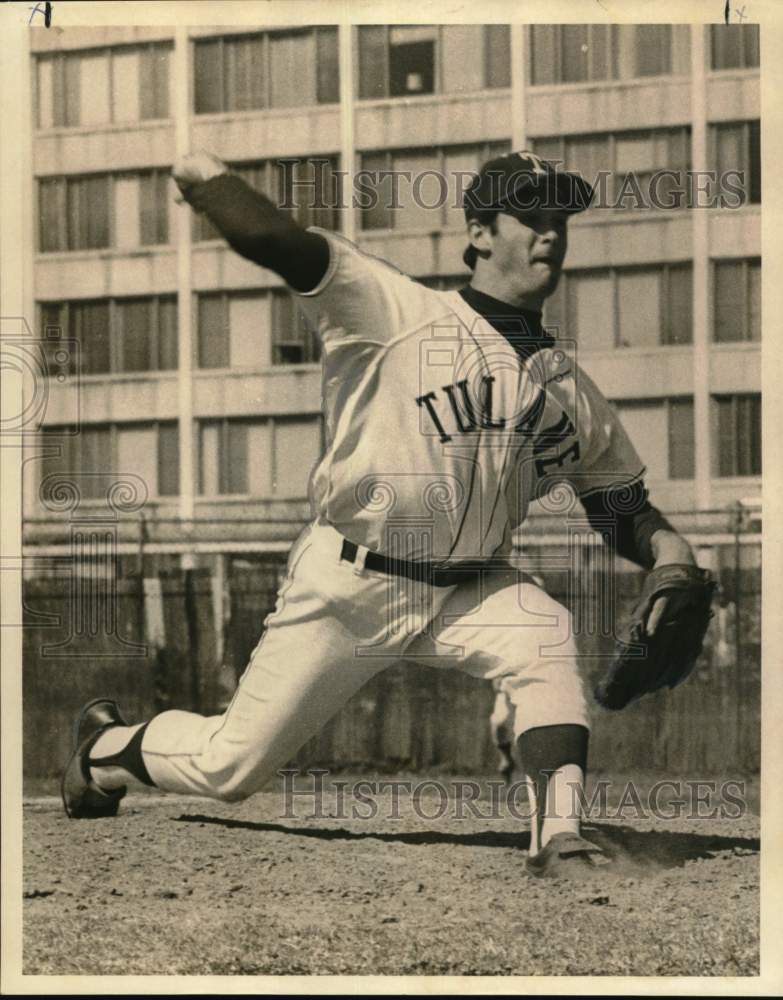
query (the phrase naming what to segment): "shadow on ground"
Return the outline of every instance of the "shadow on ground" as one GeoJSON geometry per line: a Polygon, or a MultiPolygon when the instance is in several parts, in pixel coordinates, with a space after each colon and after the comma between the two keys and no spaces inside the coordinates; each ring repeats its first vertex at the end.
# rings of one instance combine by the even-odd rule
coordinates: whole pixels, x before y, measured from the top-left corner
{"type": "MultiPolygon", "coordinates": [[[[711,858],[720,853],[751,854],[760,851],[760,838],[720,836],[686,832],[650,830],[640,831],[629,826],[590,823],[583,825],[583,835],[601,847],[612,860],[657,868],[678,868],[690,861],[711,858]]],[[[530,845],[529,831],[511,832],[493,831],[459,834],[433,830],[417,832],[356,832],[341,828],[306,827],[277,823],[242,820],[201,814],[183,814],[174,818],[175,822],[207,824],[262,833],[280,833],[295,837],[312,838],[323,841],[359,841],[370,840],[411,845],[443,845],[528,850],[530,845]]]]}

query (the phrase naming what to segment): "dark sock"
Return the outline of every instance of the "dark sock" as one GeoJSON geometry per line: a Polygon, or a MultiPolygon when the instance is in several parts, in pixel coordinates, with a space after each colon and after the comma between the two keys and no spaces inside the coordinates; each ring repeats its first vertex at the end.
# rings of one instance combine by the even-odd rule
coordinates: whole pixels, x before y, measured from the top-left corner
{"type": "Polygon", "coordinates": [[[589,733],[588,729],[582,726],[569,724],[533,728],[522,733],[518,740],[518,748],[524,772],[534,783],[538,809],[539,833],[546,807],[546,799],[549,775],[568,764],[578,765],[586,773],[589,733]]]}
{"type": "Polygon", "coordinates": [[[90,767],[101,767],[118,766],[124,769],[140,781],[150,786],[156,786],[148,772],[141,753],[141,745],[148,723],[144,723],[134,734],[126,746],[116,754],[101,758],[94,758],[90,757],[89,762],[90,767]]]}

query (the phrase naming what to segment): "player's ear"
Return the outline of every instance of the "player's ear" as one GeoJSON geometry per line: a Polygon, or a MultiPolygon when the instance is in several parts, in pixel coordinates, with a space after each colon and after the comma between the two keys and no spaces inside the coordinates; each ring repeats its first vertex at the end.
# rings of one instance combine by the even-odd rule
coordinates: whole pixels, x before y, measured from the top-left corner
{"type": "Polygon", "coordinates": [[[492,246],[492,227],[474,218],[470,218],[467,223],[467,233],[470,243],[476,250],[480,256],[487,257],[491,254],[492,246]]]}

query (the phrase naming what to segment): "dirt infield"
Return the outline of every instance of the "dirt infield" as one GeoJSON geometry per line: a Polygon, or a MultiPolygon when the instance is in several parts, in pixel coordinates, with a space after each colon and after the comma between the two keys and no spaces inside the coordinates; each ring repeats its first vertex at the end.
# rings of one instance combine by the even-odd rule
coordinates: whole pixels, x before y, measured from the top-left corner
{"type": "Polygon", "coordinates": [[[511,814],[489,819],[459,812],[450,798],[444,816],[436,818],[440,800],[428,790],[415,809],[404,796],[395,804],[388,790],[375,796],[376,817],[362,820],[354,797],[341,806],[331,793],[320,817],[305,800],[286,805],[280,790],[267,791],[237,806],[202,800],[128,795],[116,820],[68,821],[51,799],[27,801],[24,818],[24,974],[87,974],[704,975],[758,975],[759,817],[750,812],[736,819],[602,819],[587,823],[586,834],[599,842],[613,859],[612,867],[569,880],[534,880],[525,874],[526,824],[511,814]]]}

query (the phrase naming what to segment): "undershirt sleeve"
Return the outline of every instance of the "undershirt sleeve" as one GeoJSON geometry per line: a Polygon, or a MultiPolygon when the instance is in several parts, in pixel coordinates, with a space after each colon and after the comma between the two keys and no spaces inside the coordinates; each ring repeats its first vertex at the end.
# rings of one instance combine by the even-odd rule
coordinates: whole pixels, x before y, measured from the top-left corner
{"type": "Polygon", "coordinates": [[[654,557],[651,545],[652,536],[659,530],[675,531],[658,509],[649,502],[648,492],[641,479],[631,484],[596,490],[579,497],[592,527],[603,535],[605,542],[623,557],[647,569],[654,565],[654,557]]]}
{"type": "Polygon", "coordinates": [[[281,276],[293,290],[306,293],[317,287],[328,270],[330,259],[329,243],[323,235],[303,229],[288,213],[276,207],[266,196],[250,187],[243,179],[231,174],[222,174],[188,190],[187,198],[193,208],[205,214],[237,253],[259,265],[270,269],[281,276]]]}

